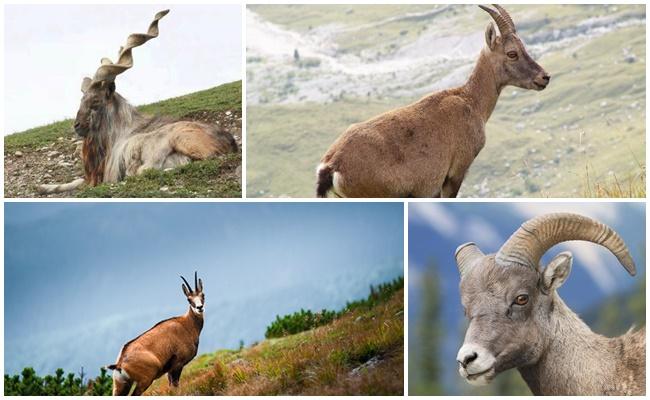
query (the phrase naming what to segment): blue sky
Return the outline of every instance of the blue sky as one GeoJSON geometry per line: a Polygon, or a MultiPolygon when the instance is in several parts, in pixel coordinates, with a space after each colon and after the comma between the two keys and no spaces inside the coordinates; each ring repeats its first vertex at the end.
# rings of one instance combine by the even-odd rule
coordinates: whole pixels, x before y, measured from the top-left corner
{"type": "Polygon", "coordinates": [[[241,79],[242,55],[242,12],[239,4],[221,5],[47,5],[5,5],[5,47],[4,51],[5,81],[5,135],[75,116],[81,97],[80,87],[83,78],[94,74],[101,58],[107,57],[115,61],[115,56],[129,34],[145,32],[157,11],[169,8],[171,12],[160,21],[160,36],[133,50],[134,66],[116,79],[117,91],[136,106],[209,88],[223,83],[241,79]]]}
{"type": "Polygon", "coordinates": [[[40,373],[51,373],[57,366],[76,372],[82,367],[92,375],[102,366],[113,362],[123,344],[162,319],[185,313],[187,304],[181,290],[180,274],[190,278],[195,269],[202,278],[206,294],[206,320],[199,352],[236,347],[240,339],[248,344],[263,338],[264,329],[276,316],[302,308],[341,308],[347,301],[366,296],[370,286],[403,275],[403,209],[401,203],[344,204],[304,203],[49,203],[6,203],[5,208],[5,373],[16,373],[29,364],[40,373]]]}

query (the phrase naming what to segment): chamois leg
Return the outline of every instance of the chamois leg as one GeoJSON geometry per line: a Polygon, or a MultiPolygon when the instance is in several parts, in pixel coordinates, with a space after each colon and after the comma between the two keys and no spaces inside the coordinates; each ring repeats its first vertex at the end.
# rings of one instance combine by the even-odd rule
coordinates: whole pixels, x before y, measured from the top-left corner
{"type": "Polygon", "coordinates": [[[180,377],[182,372],[182,368],[179,368],[181,369],[169,371],[167,375],[168,375],[169,385],[172,387],[178,387],[179,385],[180,377]]]}
{"type": "Polygon", "coordinates": [[[113,386],[112,395],[115,396],[127,396],[132,386],[133,382],[132,380],[124,380],[114,379],[113,382],[113,386]]]}
{"type": "Polygon", "coordinates": [[[136,386],[132,394],[132,396],[139,396],[143,394],[153,382],[152,380],[138,382],[137,381],[136,386]]]}

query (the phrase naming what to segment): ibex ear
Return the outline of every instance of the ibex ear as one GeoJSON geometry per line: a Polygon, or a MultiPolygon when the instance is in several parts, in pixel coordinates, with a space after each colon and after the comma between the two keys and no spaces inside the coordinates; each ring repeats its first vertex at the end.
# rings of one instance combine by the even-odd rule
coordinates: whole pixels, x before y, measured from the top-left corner
{"type": "Polygon", "coordinates": [[[542,277],[544,289],[548,292],[555,290],[561,286],[567,279],[570,273],[572,265],[572,254],[569,252],[562,252],[552,259],[544,271],[542,277]]]}
{"type": "Polygon", "coordinates": [[[92,83],[92,79],[85,77],[82,82],[81,89],[82,93],[86,93],[86,92],[91,85],[92,83]]]}
{"type": "Polygon", "coordinates": [[[185,297],[190,297],[191,293],[187,287],[186,288],[185,284],[182,284],[182,289],[184,293],[187,296],[185,297]]]}
{"type": "Polygon", "coordinates": [[[493,23],[491,21],[486,28],[485,37],[487,46],[493,51],[495,50],[497,42],[497,36],[495,28],[493,23]]]}

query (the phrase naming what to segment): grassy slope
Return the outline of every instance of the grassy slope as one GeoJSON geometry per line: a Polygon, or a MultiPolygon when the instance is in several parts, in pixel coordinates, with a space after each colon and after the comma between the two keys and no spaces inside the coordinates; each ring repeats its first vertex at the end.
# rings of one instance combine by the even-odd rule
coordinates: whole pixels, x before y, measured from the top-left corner
{"type": "MultiPolygon", "coordinates": [[[[86,188],[76,193],[80,197],[233,197],[241,197],[241,188],[238,178],[234,172],[237,167],[241,165],[241,153],[212,160],[195,162],[168,172],[152,170],[140,176],[128,178],[124,181],[113,185],[105,184],[92,188],[86,188]],[[159,191],[162,186],[168,186],[168,191],[159,191]]],[[[206,90],[138,107],[143,113],[169,115],[174,117],[193,119],[210,119],[212,115],[230,110],[236,115],[241,115],[241,101],[242,95],[241,80],[206,90]]],[[[5,157],[19,151],[26,153],[35,151],[41,147],[56,144],[58,138],[71,137],[72,120],[65,120],[52,124],[5,136],[5,157]]],[[[66,181],[71,180],[75,175],[69,175],[66,181]]],[[[42,182],[34,182],[35,186],[42,182]]],[[[65,150],[70,151],[69,145],[65,150]]]]}
{"type": "MultiPolygon", "coordinates": [[[[487,143],[469,172],[461,191],[461,196],[478,196],[483,181],[490,190],[486,197],[645,197],[645,28],[632,26],[596,38],[576,48],[553,52],[538,61],[554,76],[551,84],[545,92],[528,92],[512,88],[505,89],[487,128],[487,143]],[[624,63],[621,43],[638,57],[635,63],[624,63]],[[532,108],[537,110],[524,115],[523,110],[532,108]]],[[[314,196],[314,169],[327,148],[350,123],[358,122],[394,107],[407,104],[416,98],[392,99],[385,102],[347,98],[342,101],[326,104],[309,103],[284,105],[257,105],[248,107],[248,192],[250,196],[314,196]]],[[[256,6],[253,10],[271,21],[297,31],[303,31],[309,26],[327,25],[336,21],[344,26],[367,23],[389,17],[391,11],[403,12],[402,6],[378,6],[372,14],[355,6],[352,15],[344,12],[353,6],[328,6],[298,18],[300,7],[256,6]]],[[[555,16],[554,26],[572,26],[593,13],[593,7],[543,5],[540,13],[555,16]]],[[[408,35],[400,36],[403,21],[380,26],[387,40],[408,43],[411,33],[421,31],[423,21],[409,21],[411,28],[408,35]]],[[[345,35],[336,38],[342,52],[355,51],[358,46],[366,46],[366,30],[352,38],[345,35]]],[[[461,33],[476,25],[477,20],[454,26],[461,33]]],[[[533,11],[521,7],[522,16],[533,11]]],[[[410,12],[423,11],[414,7],[410,12]]],[[[513,5],[514,15],[519,11],[513,5]]]]}
{"type": "Polygon", "coordinates": [[[176,390],[169,389],[166,376],[158,379],[146,393],[150,395],[276,395],[280,394],[301,395],[348,395],[355,394],[374,395],[403,394],[403,330],[404,292],[402,288],[385,303],[379,305],[368,311],[354,311],[327,325],[308,331],[278,339],[269,339],[239,351],[223,350],[199,356],[186,367],[181,378],[181,386],[176,390]],[[378,357],[381,361],[375,366],[351,372],[374,357],[378,357]]]}

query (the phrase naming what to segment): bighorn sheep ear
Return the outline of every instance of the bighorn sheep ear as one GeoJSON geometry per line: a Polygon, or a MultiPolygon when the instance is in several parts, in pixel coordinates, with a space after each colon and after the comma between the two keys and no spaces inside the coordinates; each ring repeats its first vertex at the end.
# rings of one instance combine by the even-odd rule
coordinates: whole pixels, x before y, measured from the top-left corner
{"type": "Polygon", "coordinates": [[[475,243],[470,242],[462,245],[457,248],[455,254],[456,261],[459,272],[462,278],[472,266],[484,256],[484,255],[475,243]]]}
{"type": "Polygon", "coordinates": [[[92,83],[92,79],[87,77],[85,77],[82,82],[81,89],[82,93],[86,93],[86,92],[91,85],[92,83]]]}
{"type": "Polygon", "coordinates": [[[496,47],[497,41],[497,34],[493,23],[491,21],[486,28],[485,37],[487,46],[489,47],[491,51],[494,51],[496,47]]]}
{"type": "Polygon", "coordinates": [[[545,269],[542,277],[544,289],[548,292],[554,291],[562,285],[568,277],[570,273],[572,265],[572,254],[569,252],[562,252],[552,259],[545,269]]]}

